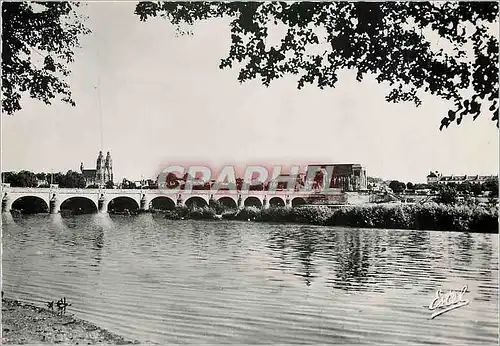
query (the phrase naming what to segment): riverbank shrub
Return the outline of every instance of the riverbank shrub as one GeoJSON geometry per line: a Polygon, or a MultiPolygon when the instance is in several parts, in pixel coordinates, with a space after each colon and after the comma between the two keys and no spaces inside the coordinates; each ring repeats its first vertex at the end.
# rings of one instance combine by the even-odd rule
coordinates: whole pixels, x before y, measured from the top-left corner
{"type": "Polygon", "coordinates": [[[407,205],[403,204],[387,205],[369,205],[344,207],[336,211],[325,224],[333,226],[345,226],[371,228],[404,229],[437,230],[481,232],[498,232],[498,210],[494,208],[487,209],[483,207],[472,207],[465,205],[451,205],[431,203],[420,205],[407,205]]]}
{"type": "Polygon", "coordinates": [[[224,219],[240,220],[244,221],[251,220],[262,222],[306,223],[315,225],[356,227],[367,228],[434,230],[498,233],[498,211],[495,206],[490,208],[462,205],[449,205],[433,203],[428,203],[422,205],[392,204],[346,206],[335,209],[325,206],[315,207],[311,206],[296,208],[277,207],[261,210],[254,207],[245,208],[236,213],[225,215],[224,219]]]}
{"type": "Polygon", "coordinates": [[[204,207],[200,208],[195,208],[188,210],[186,217],[190,219],[201,220],[215,220],[216,218],[216,211],[214,208],[208,207],[204,207]]]}
{"type": "Polygon", "coordinates": [[[263,211],[257,207],[251,206],[250,207],[246,207],[238,211],[234,212],[229,212],[225,214],[221,215],[223,219],[231,220],[246,221],[256,221],[263,211]]]}
{"type": "MultiPolygon", "coordinates": [[[[327,206],[304,206],[295,208],[277,207],[262,210],[256,207],[246,207],[238,211],[227,211],[222,214],[222,219],[231,220],[264,222],[297,223],[330,226],[341,226],[367,228],[423,230],[456,231],[491,233],[498,233],[498,211],[497,206],[486,207],[482,206],[440,204],[436,203],[428,203],[424,204],[375,204],[346,206],[335,208],[331,208],[327,206]]],[[[185,207],[178,207],[172,210],[164,212],[166,217],[172,219],[187,219],[212,220],[217,219],[215,209],[209,207],[189,209],[185,207]]]]}
{"type": "Polygon", "coordinates": [[[329,218],[333,215],[334,210],[329,207],[325,206],[307,206],[303,207],[295,208],[286,210],[293,215],[294,222],[303,223],[307,223],[317,225],[324,225],[329,218]]]}
{"type": "Polygon", "coordinates": [[[161,212],[166,216],[164,217],[168,219],[179,220],[184,219],[207,220],[213,220],[217,219],[216,214],[216,210],[213,208],[207,206],[203,207],[188,208],[184,206],[180,207],[177,207],[171,210],[166,210],[161,212]]]}

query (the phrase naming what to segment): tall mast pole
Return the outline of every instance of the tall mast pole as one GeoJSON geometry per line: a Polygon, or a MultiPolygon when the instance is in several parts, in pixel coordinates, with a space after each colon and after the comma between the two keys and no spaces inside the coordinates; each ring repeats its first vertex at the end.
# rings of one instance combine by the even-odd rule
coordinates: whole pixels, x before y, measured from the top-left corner
{"type": "Polygon", "coordinates": [[[100,67],[99,54],[99,44],[97,44],[97,75],[97,83],[98,103],[98,107],[99,119],[100,125],[99,123],[100,133],[100,150],[103,151],[103,126],[102,105],[101,85],[100,76],[100,70],[99,65],[100,67]]]}
{"type": "MultiPolygon", "coordinates": [[[[103,121],[102,106],[101,83],[100,69],[99,40],[97,40],[96,45],[96,60],[97,82],[97,86],[98,112],[99,119],[100,141],[100,151],[103,151],[103,121]]],[[[101,161],[100,176],[100,181],[97,182],[100,190],[103,188],[104,178],[103,173],[105,172],[102,168],[102,163],[101,161]]]]}

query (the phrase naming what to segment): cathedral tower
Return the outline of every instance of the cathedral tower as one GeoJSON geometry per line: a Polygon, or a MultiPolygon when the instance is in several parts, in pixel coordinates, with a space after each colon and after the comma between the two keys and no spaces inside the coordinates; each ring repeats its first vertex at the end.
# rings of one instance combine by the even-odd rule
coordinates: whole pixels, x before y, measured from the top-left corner
{"type": "Polygon", "coordinates": [[[104,177],[105,183],[110,182],[108,181],[113,182],[112,160],[111,156],[109,151],[108,150],[106,158],[105,165],[104,177]]]}
{"type": "Polygon", "coordinates": [[[104,184],[104,171],[103,158],[102,151],[99,151],[99,154],[97,159],[96,168],[96,183],[99,184],[104,184]]]}

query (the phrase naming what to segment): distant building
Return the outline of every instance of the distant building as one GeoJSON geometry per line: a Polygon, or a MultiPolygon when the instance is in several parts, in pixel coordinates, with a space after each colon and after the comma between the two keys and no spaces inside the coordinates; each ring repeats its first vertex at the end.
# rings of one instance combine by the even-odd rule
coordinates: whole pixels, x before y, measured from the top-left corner
{"type": "Polygon", "coordinates": [[[109,151],[108,151],[105,159],[103,158],[102,151],[100,151],[97,160],[96,165],[96,169],[84,169],[84,165],[83,162],[81,163],[80,170],[84,177],[86,181],[86,186],[93,185],[105,186],[109,182],[113,182],[113,178],[112,159],[109,151]]]}
{"type": "Polygon", "coordinates": [[[48,178],[38,178],[37,176],[37,187],[44,186],[48,186],[49,184],[48,180],[46,179],[48,178]]]}
{"type": "Polygon", "coordinates": [[[438,172],[433,172],[431,171],[429,175],[427,177],[427,183],[430,184],[434,184],[438,182],[442,175],[438,172]]]}
{"type": "Polygon", "coordinates": [[[327,186],[330,188],[338,189],[343,192],[366,190],[367,188],[367,177],[365,169],[359,164],[323,164],[319,165],[308,165],[305,179],[306,185],[310,184],[312,188],[320,190],[327,186]]]}
{"type": "Polygon", "coordinates": [[[292,188],[296,190],[301,188],[304,184],[305,180],[305,173],[299,173],[295,176],[291,176],[290,174],[284,173],[285,174],[280,174],[274,179],[269,181],[269,185],[274,186],[274,183],[277,190],[292,189],[292,188]],[[294,180],[292,182],[293,186],[289,187],[288,188],[288,183],[292,181],[290,180],[294,180]]]}
{"type": "Polygon", "coordinates": [[[459,175],[455,176],[455,175],[444,176],[440,173],[436,171],[435,173],[431,171],[427,178],[427,184],[448,184],[452,183],[457,184],[467,183],[466,182],[473,184],[481,184],[493,180],[498,180],[498,176],[492,175],[459,175]]]}

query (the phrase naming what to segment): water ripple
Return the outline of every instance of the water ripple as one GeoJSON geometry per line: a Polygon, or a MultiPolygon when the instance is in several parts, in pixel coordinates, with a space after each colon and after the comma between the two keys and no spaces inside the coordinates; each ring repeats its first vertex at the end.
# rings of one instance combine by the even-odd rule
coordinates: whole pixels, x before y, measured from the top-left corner
{"type": "Polygon", "coordinates": [[[47,301],[66,296],[72,303],[71,312],[119,334],[145,342],[162,343],[187,343],[320,344],[343,343],[370,344],[495,344],[498,338],[498,235],[388,230],[370,230],[233,222],[172,221],[146,215],[133,218],[110,217],[106,215],[68,217],[36,215],[14,219],[3,213],[3,289],[7,295],[42,305],[47,301]],[[429,305],[438,289],[458,289],[467,284],[470,305],[430,320],[429,305]]]}

